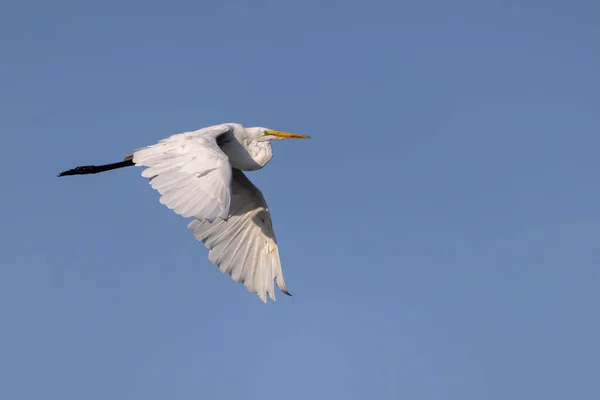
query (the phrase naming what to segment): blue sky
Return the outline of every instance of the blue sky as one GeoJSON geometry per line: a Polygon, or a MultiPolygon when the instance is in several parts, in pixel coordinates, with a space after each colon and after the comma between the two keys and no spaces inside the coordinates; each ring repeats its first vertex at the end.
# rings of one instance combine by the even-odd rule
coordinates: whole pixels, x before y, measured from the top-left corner
{"type": "Polygon", "coordinates": [[[594,1],[324,1],[55,2],[5,0],[0,7],[0,119],[4,192],[0,199],[0,396],[4,399],[366,399],[590,399],[600,397],[598,386],[600,273],[600,188],[598,184],[600,133],[600,6],[594,1]],[[94,176],[57,179],[55,173],[77,165],[115,162],[128,152],[169,135],[222,122],[238,122],[309,134],[312,140],[274,142],[275,158],[264,170],[248,175],[264,192],[272,212],[291,298],[278,294],[278,302],[265,305],[208,263],[206,250],[186,229],[187,221],[159,204],[157,195],[135,167],[94,176]]]}

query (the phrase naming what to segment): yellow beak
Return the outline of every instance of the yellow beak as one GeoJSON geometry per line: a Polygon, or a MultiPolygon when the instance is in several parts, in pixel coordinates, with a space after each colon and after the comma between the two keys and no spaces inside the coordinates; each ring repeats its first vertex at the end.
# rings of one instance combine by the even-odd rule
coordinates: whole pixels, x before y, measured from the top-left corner
{"type": "Polygon", "coordinates": [[[292,133],[273,130],[266,130],[266,134],[274,136],[280,138],[291,139],[289,138],[307,139],[311,137],[309,136],[292,133]]]}

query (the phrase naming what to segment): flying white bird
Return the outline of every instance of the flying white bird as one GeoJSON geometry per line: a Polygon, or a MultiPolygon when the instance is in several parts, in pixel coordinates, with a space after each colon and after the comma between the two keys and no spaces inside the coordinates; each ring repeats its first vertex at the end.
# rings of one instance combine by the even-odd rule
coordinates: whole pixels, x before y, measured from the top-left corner
{"type": "Polygon", "coordinates": [[[160,202],[181,216],[195,218],[188,226],[196,238],[201,241],[210,249],[208,259],[224,273],[229,274],[235,282],[242,282],[250,292],[256,293],[262,301],[266,303],[266,293],[275,301],[274,280],[283,293],[290,295],[285,284],[276,240],[267,204],[261,192],[242,172],[262,169],[272,158],[271,140],[291,138],[309,138],[309,136],[273,130],[261,127],[246,128],[239,124],[227,123],[204,128],[196,131],[176,134],[161,140],[156,144],[141,148],[128,155],[120,162],[97,166],[81,166],[62,172],[57,176],[92,174],[135,165],[146,167],[141,176],[151,179],[149,184],[161,194],[160,202]]]}

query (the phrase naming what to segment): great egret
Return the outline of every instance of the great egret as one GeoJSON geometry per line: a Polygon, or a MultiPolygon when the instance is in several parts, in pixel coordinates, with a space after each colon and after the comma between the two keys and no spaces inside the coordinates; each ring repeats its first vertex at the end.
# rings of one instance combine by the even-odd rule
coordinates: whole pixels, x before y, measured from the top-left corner
{"type": "Polygon", "coordinates": [[[242,172],[262,169],[272,158],[271,140],[291,138],[309,138],[309,136],[273,130],[262,127],[252,127],[246,128],[239,124],[228,123],[208,127],[195,131],[176,134],[161,140],[156,144],[141,148],[126,156],[123,161],[99,166],[81,166],[62,172],[57,176],[92,174],[134,165],[146,167],[141,175],[150,179],[150,185],[161,194],[160,202],[181,216],[195,218],[188,226],[196,238],[210,248],[208,259],[224,273],[229,274],[235,282],[242,282],[250,292],[256,293],[262,301],[266,303],[266,293],[275,301],[274,280],[283,293],[290,295],[285,284],[276,240],[267,204],[261,192],[242,172]]]}

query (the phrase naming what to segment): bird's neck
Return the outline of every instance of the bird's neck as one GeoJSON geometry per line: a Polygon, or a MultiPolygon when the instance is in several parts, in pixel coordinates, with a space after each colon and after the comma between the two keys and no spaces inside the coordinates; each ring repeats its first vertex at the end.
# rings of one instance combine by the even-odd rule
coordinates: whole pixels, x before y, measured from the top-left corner
{"type": "Polygon", "coordinates": [[[259,142],[253,141],[249,143],[242,143],[237,140],[233,140],[221,146],[222,150],[226,153],[233,168],[239,169],[245,171],[251,171],[260,169],[266,165],[272,158],[272,150],[269,142],[259,142]]]}
{"type": "Polygon", "coordinates": [[[251,157],[258,166],[259,164],[259,169],[265,166],[272,158],[272,149],[269,141],[261,142],[257,142],[255,141],[250,143],[247,147],[248,152],[251,157]]]}

